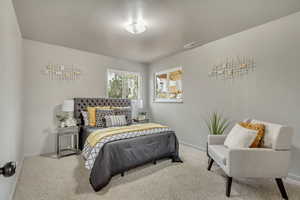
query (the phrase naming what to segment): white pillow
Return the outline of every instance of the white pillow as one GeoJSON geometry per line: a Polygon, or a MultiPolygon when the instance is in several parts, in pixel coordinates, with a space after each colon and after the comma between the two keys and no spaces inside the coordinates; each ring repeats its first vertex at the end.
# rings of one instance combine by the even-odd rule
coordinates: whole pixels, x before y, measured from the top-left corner
{"type": "Polygon", "coordinates": [[[254,141],[257,135],[258,131],[259,130],[254,130],[248,129],[243,127],[238,124],[236,124],[232,129],[227,136],[225,140],[224,145],[229,148],[249,148],[254,141]]]}
{"type": "Polygon", "coordinates": [[[106,127],[110,127],[123,126],[127,125],[127,123],[125,115],[107,115],[109,116],[105,116],[106,123],[106,127]]]}

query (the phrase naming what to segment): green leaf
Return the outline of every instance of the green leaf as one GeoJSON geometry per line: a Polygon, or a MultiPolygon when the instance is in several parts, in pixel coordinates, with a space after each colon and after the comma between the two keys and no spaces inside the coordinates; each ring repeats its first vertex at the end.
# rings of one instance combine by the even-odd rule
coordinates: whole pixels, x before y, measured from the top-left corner
{"type": "Polygon", "coordinates": [[[214,134],[219,135],[223,134],[225,130],[229,127],[230,123],[228,119],[224,118],[223,117],[222,115],[216,112],[212,112],[214,113],[210,114],[208,119],[206,121],[205,119],[206,126],[207,126],[210,133],[210,134],[214,134]]]}

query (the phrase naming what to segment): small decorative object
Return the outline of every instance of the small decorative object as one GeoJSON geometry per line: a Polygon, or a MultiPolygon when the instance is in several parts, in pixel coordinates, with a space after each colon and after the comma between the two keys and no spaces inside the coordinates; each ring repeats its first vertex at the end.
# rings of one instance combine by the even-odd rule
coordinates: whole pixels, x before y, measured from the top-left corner
{"type": "Polygon", "coordinates": [[[69,127],[76,126],[77,122],[76,121],[73,117],[74,107],[74,101],[72,100],[65,100],[62,107],[62,110],[65,114],[64,120],[61,123],[61,127],[69,127]]]}
{"type": "Polygon", "coordinates": [[[248,74],[249,72],[254,71],[255,67],[254,59],[253,58],[245,57],[237,57],[236,59],[232,58],[225,58],[227,59],[223,62],[217,65],[213,66],[213,68],[211,72],[209,74],[210,77],[220,78],[225,80],[230,79],[234,79],[248,74]]]}
{"type": "Polygon", "coordinates": [[[69,67],[64,65],[52,64],[50,64],[46,66],[46,69],[42,70],[42,72],[43,74],[48,76],[49,80],[76,80],[80,78],[81,72],[80,70],[75,68],[72,66],[69,67]]]}
{"type": "Polygon", "coordinates": [[[146,120],[146,118],[147,112],[139,112],[137,120],[138,118],[139,121],[146,120]]]}
{"type": "Polygon", "coordinates": [[[66,120],[68,116],[66,112],[61,112],[57,114],[56,117],[60,123],[60,127],[65,127],[65,125],[64,121],[66,120]]]}
{"type": "Polygon", "coordinates": [[[171,69],[155,73],[154,82],[155,80],[154,97],[154,102],[183,102],[183,97],[182,80],[183,72],[182,67],[179,67],[171,69]]]}
{"type": "Polygon", "coordinates": [[[61,126],[59,127],[63,128],[67,126],[66,125],[64,121],[62,123],[61,121],[61,126]]]}
{"type": "Polygon", "coordinates": [[[143,108],[143,101],[142,99],[138,99],[136,100],[131,100],[132,113],[132,117],[135,118],[139,117],[138,116],[138,111],[143,108]]]}
{"type": "Polygon", "coordinates": [[[213,112],[209,117],[209,118],[210,119],[206,120],[206,124],[209,130],[210,134],[215,135],[222,135],[226,129],[227,129],[230,124],[229,120],[225,118],[220,114],[216,112],[213,112]]]}

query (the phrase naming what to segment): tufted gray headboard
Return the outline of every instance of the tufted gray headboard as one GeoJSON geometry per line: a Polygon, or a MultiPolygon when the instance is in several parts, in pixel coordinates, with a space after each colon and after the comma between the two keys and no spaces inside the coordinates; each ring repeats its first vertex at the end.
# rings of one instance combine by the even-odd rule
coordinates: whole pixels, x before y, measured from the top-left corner
{"type": "Polygon", "coordinates": [[[129,99],[122,99],[104,98],[74,98],[74,118],[78,121],[79,125],[82,125],[82,122],[81,111],[86,110],[88,106],[94,107],[97,106],[106,106],[125,107],[131,107],[131,100],[129,99]]]}

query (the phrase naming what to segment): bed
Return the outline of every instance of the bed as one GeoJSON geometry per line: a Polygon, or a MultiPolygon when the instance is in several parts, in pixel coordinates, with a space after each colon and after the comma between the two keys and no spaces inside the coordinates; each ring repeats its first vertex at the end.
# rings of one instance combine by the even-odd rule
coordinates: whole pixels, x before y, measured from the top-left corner
{"type": "MultiPolygon", "coordinates": [[[[157,160],[162,159],[170,159],[174,162],[182,162],[178,153],[179,147],[177,138],[174,131],[168,128],[162,127],[158,127],[154,124],[143,125],[146,126],[154,126],[158,129],[151,129],[151,131],[135,132],[125,133],[103,139],[92,148],[88,144],[89,135],[99,132],[105,132],[106,128],[99,129],[99,128],[84,126],[81,111],[86,109],[89,106],[106,106],[127,107],[131,107],[131,101],[127,99],[90,98],[74,98],[74,116],[79,123],[80,130],[79,135],[79,143],[82,154],[86,160],[85,167],[91,170],[90,177],[90,181],[91,185],[95,191],[98,191],[107,185],[113,176],[119,174],[124,175],[125,172],[131,169],[151,162],[156,163],[157,160]]],[[[134,128],[138,125],[129,125],[128,128],[134,128]]]]}

